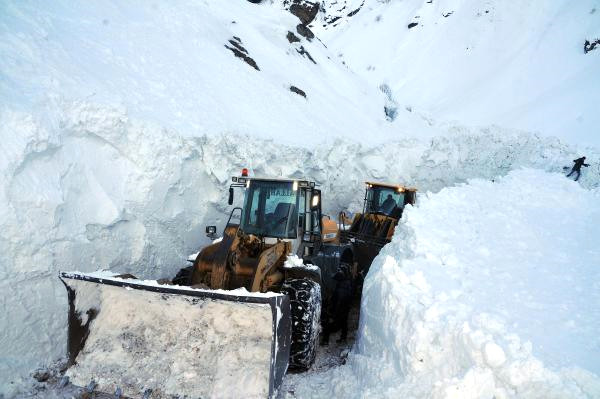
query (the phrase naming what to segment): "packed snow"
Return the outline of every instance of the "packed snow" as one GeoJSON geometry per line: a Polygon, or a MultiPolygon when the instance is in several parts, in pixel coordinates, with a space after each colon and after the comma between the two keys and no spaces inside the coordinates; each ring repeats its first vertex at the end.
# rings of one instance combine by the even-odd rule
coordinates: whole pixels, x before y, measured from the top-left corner
{"type": "MultiPolygon", "coordinates": [[[[422,190],[436,190],[476,177],[491,179],[522,166],[535,167],[558,173],[582,151],[557,140],[493,128],[486,133],[471,135],[465,130],[450,137],[440,137],[427,142],[396,140],[383,147],[341,141],[314,149],[279,145],[272,141],[241,136],[185,138],[171,131],[130,118],[122,111],[85,104],[79,104],[61,113],[56,130],[27,116],[14,114],[1,127],[4,146],[12,146],[3,168],[4,178],[0,194],[5,207],[0,211],[3,219],[0,245],[4,254],[1,281],[6,312],[0,313],[0,322],[5,326],[0,341],[3,351],[0,374],[9,377],[3,381],[5,393],[20,389],[32,369],[50,363],[65,354],[66,324],[66,292],[57,277],[58,270],[78,270],[88,272],[103,268],[119,273],[131,273],[143,279],[170,278],[185,264],[187,256],[209,242],[204,236],[205,224],[223,226],[228,216],[227,197],[228,177],[239,173],[242,167],[249,167],[251,175],[265,176],[308,177],[322,186],[324,212],[335,216],[341,209],[361,210],[364,180],[382,180],[411,184],[422,190]]],[[[586,149],[592,166],[583,170],[581,185],[596,188],[600,181],[599,155],[592,149],[586,149]]]]}
{"type": "Polygon", "coordinates": [[[487,398],[600,398],[600,268],[600,250],[597,245],[600,232],[600,191],[584,189],[560,175],[533,170],[520,170],[496,180],[473,180],[468,183],[421,196],[417,207],[407,209],[392,241],[374,261],[364,284],[358,342],[346,365],[311,377],[294,387],[294,397],[487,398]]]}
{"type": "MultiPolygon", "coordinates": [[[[436,192],[477,177],[491,182],[522,166],[559,174],[581,155],[587,155],[590,164],[569,198],[588,198],[600,185],[600,151],[596,150],[599,94],[597,50],[582,54],[584,37],[598,36],[598,1],[587,0],[575,3],[534,1],[523,7],[490,0],[490,15],[476,2],[339,1],[350,8],[338,22],[317,26],[326,17],[319,15],[312,28],[319,37],[309,40],[297,32],[298,20],[273,1],[257,5],[244,1],[183,1],[173,4],[107,2],[74,6],[69,1],[33,2],[4,1],[0,5],[0,239],[0,327],[0,393],[10,398],[27,392],[34,368],[48,366],[66,354],[67,294],[57,275],[59,270],[104,270],[133,274],[143,279],[169,278],[186,265],[186,257],[211,241],[204,236],[204,225],[223,227],[228,217],[227,192],[230,177],[248,166],[251,175],[314,179],[323,191],[324,212],[335,217],[340,210],[360,211],[366,179],[414,185],[422,192],[436,192]],[[253,59],[259,71],[231,51],[231,47],[253,59]],[[419,25],[411,30],[396,20],[412,21],[418,15],[419,25]],[[306,98],[289,90],[291,85],[304,90],[306,98]],[[458,47],[479,37],[468,51],[458,47]]],[[[536,328],[504,326],[523,342],[532,342],[531,352],[556,379],[559,388],[572,379],[585,388],[596,382],[594,375],[581,384],[589,364],[579,364],[584,347],[583,338],[563,360],[580,367],[569,381],[552,361],[552,342],[535,340],[536,328]]],[[[365,395],[372,391],[370,360],[364,350],[378,346],[376,337],[365,336],[349,364],[331,374],[359,381],[365,395]]],[[[488,364],[503,370],[515,360],[505,341],[492,341],[482,353],[488,364]]],[[[404,268],[404,254],[394,261],[400,240],[414,236],[402,232],[376,262],[375,271],[395,263],[404,268]]],[[[574,314],[557,339],[586,328],[574,314]]],[[[583,260],[582,253],[564,252],[564,259],[583,260]]],[[[584,319],[598,312],[589,306],[579,310],[584,319]]],[[[432,294],[436,292],[434,276],[424,275],[432,294]]],[[[522,302],[535,305],[541,298],[524,296],[522,302]]],[[[410,376],[411,370],[400,375],[393,366],[388,377],[410,376]]],[[[328,392],[316,377],[313,388],[328,392]]],[[[334,15],[328,1],[321,12],[334,15]]],[[[593,225],[578,219],[582,230],[593,225]]],[[[478,305],[458,297],[466,307],[478,305]]],[[[398,344],[391,353],[404,353],[398,344]]],[[[497,386],[495,370],[490,378],[497,386]]]]}
{"type": "Polygon", "coordinates": [[[70,279],[69,284],[75,291],[75,308],[84,318],[89,309],[99,309],[97,317],[91,321],[85,346],[76,359],[76,364],[65,373],[76,386],[87,386],[92,380],[102,392],[114,392],[120,387],[123,394],[132,397],[140,397],[148,389],[155,398],[169,398],[175,395],[210,397],[236,397],[243,393],[248,398],[268,397],[273,329],[272,311],[269,304],[231,303],[227,301],[192,297],[183,295],[161,294],[70,279]]]}

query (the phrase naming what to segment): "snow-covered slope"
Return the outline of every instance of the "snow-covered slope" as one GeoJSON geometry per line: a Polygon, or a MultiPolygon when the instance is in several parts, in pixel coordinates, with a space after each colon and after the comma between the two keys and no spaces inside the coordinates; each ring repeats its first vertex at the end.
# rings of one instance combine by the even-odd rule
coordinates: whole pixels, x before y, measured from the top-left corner
{"type": "MultiPolygon", "coordinates": [[[[458,120],[463,123],[481,125],[493,123],[565,138],[572,142],[599,144],[600,100],[600,48],[584,53],[584,43],[600,38],[600,1],[541,0],[522,2],[495,0],[347,0],[324,3],[325,10],[313,24],[313,28],[331,50],[355,72],[370,82],[373,87],[383,86],[394,106],[402,110],[407,108],[438,120],[458,120]]],[[[393,123],[400,128],[406,126],[405,118],[399,118],[393,123]]]]}
{"type": "Polygon", "coordinates": [[[533,170],[520,170],[494,181],[478,180],[421,197],[417,207],[407,210],[391,244],[385,247],[372,266],[364,285],[358,346],[346,365],[326,373],[313,375],[295,388],[296,397],[477,398],[596,398],[600,396],[600,341],[597,334],[600,329],[600,251],[597,245],[600,223],[599,190],[588,191],[559,175],[533,170]]]}
{"type": "Polygon", "coordinates": [[[357,79],[317,40],[308,41],[296,32],[297,18],[273,5],[236,0],[224,2],[192,1],[151,5],[141,1],[73,5],[69,2],[1,2],[0,7],[0,81],[1,105],[18,110],[40,109],[64,100],[84,99],[101,104],[126,107],[131,116],[154,122],[188,136],[228,133],[249,134],[298,144],[317,141],[327,136],[355,136],[367,130],[373,139],[389,136],[383,111],[384,97],[378,90],[357,79]],[[234,51],[253,60],[258,70],[235,55],[234,51]],[[289,90],[292,85],[305,92],[306,98],[289,90]],[[290,31],[296,36],[292,44],[287,37],[290,31]]]}

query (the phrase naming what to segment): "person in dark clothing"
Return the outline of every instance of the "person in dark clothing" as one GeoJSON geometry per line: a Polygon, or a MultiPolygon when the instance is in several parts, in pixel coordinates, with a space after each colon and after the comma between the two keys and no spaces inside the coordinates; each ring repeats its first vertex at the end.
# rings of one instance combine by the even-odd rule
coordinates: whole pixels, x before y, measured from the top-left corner
{"type": "Polygon", "coordinates": [[[578,175],[573,179],[577,182],[580,177],[581,173],[581,167],[583,166],[588,168],[589,164],[584,163],[586,158],[585,156],[582,157],[577,159],[573,161],[574,163],[571,172],[566,176],[569,177],[575,173],[578,175]]]}
{"type": "Polygon", "coordinates": [[[381,205],[380,208],[380,212],[381,212],[388,215],[394,210],[397,205],[396,201],[393,198],[391,194],[388,194],[387,197],[381,205]]]}
{"type": "Polygon", "coordinates": [[[348,329],[348,319],[353,293],[352,275],[349,264],[342,263],[333,278],[336,280],[336,286],[332,298],[329,311],[327,313],[323,331],[323,335],[321,345],[328,345],[330,334],[341,330],[340,338],[336,341],[339,343],[343,342],[347,339],[348,329]]]}

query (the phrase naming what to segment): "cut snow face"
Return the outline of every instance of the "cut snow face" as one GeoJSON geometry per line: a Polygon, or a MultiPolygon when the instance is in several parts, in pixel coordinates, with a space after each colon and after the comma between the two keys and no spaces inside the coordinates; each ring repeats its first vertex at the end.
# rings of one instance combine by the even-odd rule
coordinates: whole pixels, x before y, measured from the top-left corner
{"type": "MultiPolygon", "coordinates": [[[[0,211],[1,224],[0,247],[5,255],[1,260],[0,280],[3,284],[6,312],[0,312],[0,325],[6,326],[0,339],[3,357],[0,361],[0,392],[19,391],[33,368],[49,364],[65,354],[67,301],[64,288],[56,276],[59,270],[93,271],[101,268],[135,275],[145,279],[172,278],[186,263],[187,256],[209,243],[204,234],[206,224],[224,227],[231,209],[227,204],[227,190],[231,177],[247,167],[253,176],[280,177],[303,177],[318,182],[323,192],[323,212],[335,216],[343,209],[362,210],[364,181],[381,180],[415,185],[422,192],[439,189],[476,177],[492,179],[522,165],[560,172],[582,153],[557,140],[509,131],[494,127],[476,133],[455,125],[451,137],[439,137],[426,142],[399,138],[382,147],[343,140],[313,148],[286,146],[273,141],[246,136],[207,136],[189,138],[159,126],[132,118],[122,109],[108,108],[85,102],[76,102],[57,109],[56,123],[24,113],[11,112],[1,113],[4,124],[0,124],[1,144],[10,150],[1,158],[0,211]]],[[[597,188],[600,181],[599,153],[587,148],[590,167],[584,168],[580,185],[597,188]]],[[[232,60],[249,69],[244,63],[229,55],[232,60]]]]}
{"type": "Polygon", "coordinates": [[[600,396],[600,279],[598,238],[600,234],[600,191],[587,190],[559,175],[533,170],[520,170],[496,181],[473,180],[466,184],[422,196],[417,207],[407,209],[391,243],[387,245],[373,263],[364,284],[358,345],[348,364],[297,387],[296,397],[325,397],[334,393],[339,397],[494,398],[592,398],[600,396]],[[315,394],[309,390],[325,379],[333,380],[325,394],[315,394]]]}

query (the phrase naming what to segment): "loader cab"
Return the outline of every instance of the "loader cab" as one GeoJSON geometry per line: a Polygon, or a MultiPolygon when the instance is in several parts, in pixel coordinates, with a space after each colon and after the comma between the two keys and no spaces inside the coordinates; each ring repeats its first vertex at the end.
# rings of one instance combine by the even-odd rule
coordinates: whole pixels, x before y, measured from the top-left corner
{"type": "Polygon", "coordinates": [[[378,214],[387,216],[395,219],[399,219],[406,204],[414,204],[416,196],[416,190],[399,185],[391,185],[379,183],[366,182],[366,187],[363,214],[378,214]]]}
{"type": "Polygon", "coordinates": [[[294,252],[302,243],[319,241],[321,234],[321,191],[315,188],[315,183],[307,180],[287,180],[240,177],[233,177],[231,188],[240,187],[244,188],[244,200],[240,218],[239,228],[246,234],[250,234],[263,239],[271,239],[290,240],[296,242],[294,252]]]}

